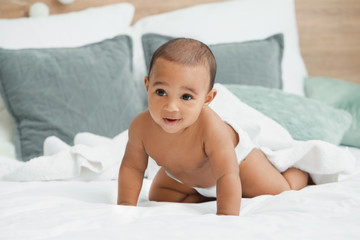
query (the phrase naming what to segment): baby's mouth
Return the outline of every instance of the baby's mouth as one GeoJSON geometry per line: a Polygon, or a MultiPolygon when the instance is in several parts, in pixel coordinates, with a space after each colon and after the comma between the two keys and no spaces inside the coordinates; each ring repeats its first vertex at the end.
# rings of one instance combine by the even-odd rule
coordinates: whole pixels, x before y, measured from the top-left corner
{"type": "Polygon", "coordinates": [[[163,118],[166,124],[170,125],[174,125],[180,121],[181,119],[166,118],[163,118]]]}

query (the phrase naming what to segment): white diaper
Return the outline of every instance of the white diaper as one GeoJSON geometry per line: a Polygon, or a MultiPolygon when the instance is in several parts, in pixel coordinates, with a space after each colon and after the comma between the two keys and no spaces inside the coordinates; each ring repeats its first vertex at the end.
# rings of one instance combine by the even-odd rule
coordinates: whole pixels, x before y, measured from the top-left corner
{"type": "Polygon", "coordinates": [[[235,150],[238,162],[239,165],[247,156],[254,148],[257,148],[256,144],[253,143],[249,136],[244,130],[240,128],[238,124],[237,124],[232,120],[227,119],[223,119],[223,121],[232,127],[237,133],[239,137],[239,142],[237,146],[236,145],[235,150]]]}
{"type": "MultiPolygon", "coordinates": [[[[238,163],[240,166],[240,164],[248,155],[253,149],[257,147],[251,140],[247,133],[238,126],[234,121],[226,119],[223,119],[223,121],[231,126],[238,134],[239,138],[239,142],[237,146],[235,147],[235,151],[237,158],[238,163]]],[[[194,187],[195,190],[200,194],[206,197],[216,197],[216,185],[213,186],[208,188],[202,188],[194,187]]],[[[181,183],[183,183],[182,182],[166,171],[165,171],[168,176],[181,183]]]]}

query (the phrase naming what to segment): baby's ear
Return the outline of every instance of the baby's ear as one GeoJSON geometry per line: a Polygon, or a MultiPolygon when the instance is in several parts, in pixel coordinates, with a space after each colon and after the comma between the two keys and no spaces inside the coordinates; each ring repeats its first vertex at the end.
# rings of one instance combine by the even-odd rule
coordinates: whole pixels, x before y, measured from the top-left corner
{"type": "Polygon", "coordinates": [[[149,80],[148,76],[145,76],[144,81],[145,86],[146,90],[147,91],[148,91],[149,85],[149,80]]]}
{"type": "Polygon", "coordinates": [[[206,99],[204,105],[206,105],[210,104],[213,99],[214,99],[217,94],[217,90],[215,89],[211,89],[208,93],[206,97],[206,99]]]}

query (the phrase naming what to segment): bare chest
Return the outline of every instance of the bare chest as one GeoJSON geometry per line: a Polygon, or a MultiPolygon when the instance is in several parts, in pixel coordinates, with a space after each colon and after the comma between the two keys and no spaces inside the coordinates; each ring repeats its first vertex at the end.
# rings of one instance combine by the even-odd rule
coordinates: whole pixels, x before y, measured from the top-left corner
{"type": "Polygon", "coordinates": [[[197,141],[192,139],[187,140],[181,139],[169,140],[165,141],[158,139],[158,141],[154,141],[147,144],[146,149],[149,156],[150,156],[161,166],[174,169],[179,169],[183,168],[186,169],[197,168],[202,166],[204,161],[206,161],[207,157],[205,152],[201,141],[197,141]]]}

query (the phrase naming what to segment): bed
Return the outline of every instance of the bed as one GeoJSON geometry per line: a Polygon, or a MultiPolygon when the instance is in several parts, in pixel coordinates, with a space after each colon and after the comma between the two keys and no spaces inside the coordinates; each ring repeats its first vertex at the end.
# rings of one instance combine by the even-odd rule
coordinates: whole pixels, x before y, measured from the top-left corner
{"type": "MultiPolygon", "coordinates": [[[[65,5],[52,1],[42,1],[49,6],[51,15],[45,18],[25,18],[26,13],[32,1],[6,1],[0,9],[0,89],[2,99],[0,107],[0,235],[2,239],[228,239],[359,239],[360,205],[360,102],[358,34],[350,33],[358,19],[359,3],[349,0],[346,10],[332,1],[326,7],[312,1],[292,1],[286,0],[180,1],[108,1],[78,1],[65,5]],[[224,85],[234,99],[232,107],[236,108],[236,100],[262,115],[256,121],[261,121],[272,137],[270,142],[275,148],[282,144],[275,139],[292,139],[297,142],[322,144],[325,154],[315,156],[334,158],[332,169],[316,166],[327,179],[298,191],[287,191],[275,196],[267,195],[242,200],[240,216],[216,216],[216,201],[197,204],[189,204],[148,201],[148,194],[153,178],[159,168],[153,161],[149,161],[137,207],[116,206],[118,170],[127,140],[127,129],[133,117],[146,108],[146,95],[143,84],[151,54],[161,44],[175,37],[191,37],[201,40],[211,47],[219,64],[219,70],[216,81],[224,85]],[[314,42],[314,34],[321,29],[332,38],[324,38],[321,46],[314,42]],[[335,14],[341,21],[331,29],[316,25],[333,20],[335,14]],[[329,57],[336,57],[337,61],[329,61],[329,57]],[[341,45],[343,40],[349,44],[341,45]]],[[[304,165],[316,165],[314,161],[304,165]]]]}

